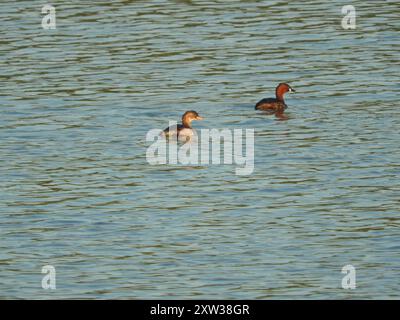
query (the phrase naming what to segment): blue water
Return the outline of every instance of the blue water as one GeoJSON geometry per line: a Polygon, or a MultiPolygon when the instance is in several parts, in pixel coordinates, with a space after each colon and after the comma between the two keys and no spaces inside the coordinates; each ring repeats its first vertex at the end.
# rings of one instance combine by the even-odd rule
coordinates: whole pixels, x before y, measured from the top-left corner
{"type": "Polygon", "coordinates": [[[41,26],[41,4],[30,1],[2,1],[0,10],[0,299],[69,299],[193,298],[234,299],[398,299],[400,286],[400,165],[399,56],[400,6],[398,1],[380,1],[356,2],[357,26],[355,30],[344,30],[341,26],[343,1],[313,1],[312,5],[299,1],[220,1],[212,2],[190,1],[90,1],[55,1],[57,30],[44,30],[41,26]],[[197,110],[206,120],[195,123],[196,128],[255,129],[255,167],[252,175],[235,176],[235,165],[184,166],[180,165],[149,165],[146,160],[145,134],[151,129],[164,129],[170,120],[179,120],[184,111],[197,110]],[[262,98],[273,96],[276,84],[285,81],[298,91],[287,97],[289,119],[283,122],[255,111],[254,104],[262,98]],[[49,264],[56,268],[57,290],[42,290],[42,267],[49,264]],[[356,268],[356,290],[342,289],[342,267],[348,263],[356,268]]]}

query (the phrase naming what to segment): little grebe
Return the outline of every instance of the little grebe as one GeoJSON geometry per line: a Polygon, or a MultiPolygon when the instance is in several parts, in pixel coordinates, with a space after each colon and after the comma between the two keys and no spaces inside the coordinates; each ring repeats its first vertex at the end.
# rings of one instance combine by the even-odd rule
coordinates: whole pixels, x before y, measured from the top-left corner
{"type": "Polygon", "coordinates": [[[286,83],[280,83],[276,88],[276,98],[265,98],[261,100],[256,104],[255,109],[258,110],[269,111],[273,113],[275,113],[276,116],[280,118],[286,118],[285,114],[284,116],[284,111],[287,107],[287,106],[284,100],[284,94],[287,92],[295,92],[295,90],[286,83]]]}
{"type": "Polygon", "coordinates": [[[166,137],[177,136],[177,138],[183,138],[190,137],[196,134],[190,123],[194,120],[203,120],[203,116],[202,118],[196,111],[188,111],[183,114],[182,119],[182,124],[178,124],[176,127],[172,126],[167,128],[163,130],[163,132],[166,137]]]}

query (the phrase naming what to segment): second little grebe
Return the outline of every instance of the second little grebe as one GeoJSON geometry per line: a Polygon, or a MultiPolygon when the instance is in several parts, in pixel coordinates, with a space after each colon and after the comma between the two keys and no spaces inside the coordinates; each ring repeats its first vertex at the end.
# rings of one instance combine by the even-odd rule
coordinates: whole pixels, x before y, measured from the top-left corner
{"type": "Polygon", "coordinates": [[[202,118],[196,111],[188,111],[183,114],[182,119],[182,124],[178,124],[176,127],[172,126],[167,128],[163,130],[164,135],[167,137],[171,137],[175,136],[179,139],[184,139],[189,138],[194,135],[196,134],[194,129],[192,128],[191,123],[194,120],[203,120],[203,116],[202,118]]]}
{"type": "Polygon", "coordinates": [[[261,100],[256,104],[255,109],[258,110],[269,111],[273,113],[278,117],[282,118],[286,118],[283,113],[287,106],[284,100],[284,94],[287,92],[294,92],[296,91],[292,88],[286,83],[280,83],[276,88],[276,98],[266,98],[261,100]]]}

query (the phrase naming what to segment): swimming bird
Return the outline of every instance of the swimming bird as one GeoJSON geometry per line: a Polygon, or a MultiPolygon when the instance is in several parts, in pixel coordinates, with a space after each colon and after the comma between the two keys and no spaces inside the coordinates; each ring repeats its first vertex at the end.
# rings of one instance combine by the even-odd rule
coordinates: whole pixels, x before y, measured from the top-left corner
{"type": "Polygon", "coordinates": [[[196,134],[195,130],[193,129],[191,124],[193,120],[203,120],[204,118],[199,115],[196,111],[190,110],[192,111],[187,111],[183,114],[182,119],[182,124],[178,124],[176,127],[174,126],[169,127],[163,130],[164,135],[167,137],[171,137],[175,136],[179,139],[183,138],[184,139],[190,138],[196,134]]]}
{"type": "Polygon", "coordinates": [[[275,92],[276,98],[265,98],[261,100],[256,104],[255,109],[257,110],[270,111],[271,113],[275,113],[276,116],[280,118],[287,118],[285,114],[284,116],[284,111],[287,107],[287,106],[284,100],[284,94],[287,92],[295,92],[295,91],[291,86],[286,83],[280,83],[276,88],[275,92]]]}

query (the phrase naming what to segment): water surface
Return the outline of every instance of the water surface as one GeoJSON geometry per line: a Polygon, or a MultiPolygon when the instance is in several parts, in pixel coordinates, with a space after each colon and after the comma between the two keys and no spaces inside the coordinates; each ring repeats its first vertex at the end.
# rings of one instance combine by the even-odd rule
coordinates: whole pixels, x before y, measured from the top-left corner
{"type": "Polygon", "coordinates": [[[400,280],[400,186],[399,181],[400,165],[399,56],[400,6],[398,1],[379,1],[357,2],[357,29],[344,31],[341,26],[343,1],[221,1],[56,1],[57,30],[44,30],[41,26],[41,3],[34,1],[1,1],[0,11],[0,298],[64,299],[69,298],[159,298],[270,299],[399,298],[400,280]],[[198,128],[255,128],[255,170],[251,176],[235,176],[235,166],[150,166],[146,160],[145,134],[151,129],[167,127],[169,120],[178,120],[183,112],[192,108],[207,119],[194,125],[198,128]],[[273,96],[276,83],[289,82],[298,92],[287,97],[289,121],[281,121],[254,111],[254,105],[260,98],[273,96]],[[41,267],[48,264],[55,266],[57,273],[57,290],[48,292],[41,288],[41,267]],[[353,264],[357,271],[357,289],[350,291],[341,288],[342,266],[353,264]]]}

